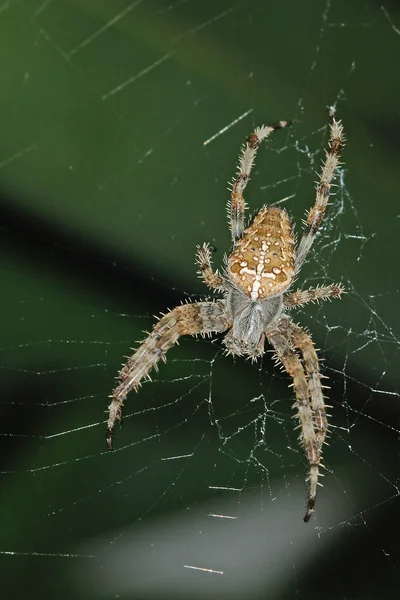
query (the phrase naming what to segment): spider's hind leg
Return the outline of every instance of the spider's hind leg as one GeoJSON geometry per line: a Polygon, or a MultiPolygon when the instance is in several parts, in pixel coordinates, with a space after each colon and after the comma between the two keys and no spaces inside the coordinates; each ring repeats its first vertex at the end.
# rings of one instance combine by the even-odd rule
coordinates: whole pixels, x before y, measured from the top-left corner
{"type": "Polygon", "coordinates": [[[305,261],[312,245],[314,239],[323,221],[327,205],[329,200],[332,181],[337,173],[340,163],[340,154],[345,142],[342,123],[333,118],[330,127],[330,133],[329,148],[326,152],[325,159],[322,165],[322,169],[317,182],[315,203],[308,213],[302,237],[298,246],[296,262],[296,273],[298,273],[302,265],[305,261]]]}
{"type": "Polygon", "coordinates": [[[247,184],[253,166],[257,151],[262,141],[268,138],[273,131],[289,126],[292,121],[280,121],[271,126],[265,126],[257,127],[251,135],[247,139],[239,156],[238,171],[237,175],[232,184],[230,200],[228,203],[228,216],[233,244],[242,237],[244,229],[244,214],[247,207],[243,195],[244,190],[247,184]]]}

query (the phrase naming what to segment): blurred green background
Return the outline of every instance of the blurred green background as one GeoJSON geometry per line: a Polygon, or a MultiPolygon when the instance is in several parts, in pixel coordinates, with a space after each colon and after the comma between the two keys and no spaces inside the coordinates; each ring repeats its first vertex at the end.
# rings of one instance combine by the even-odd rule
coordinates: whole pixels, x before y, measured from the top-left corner
{"type": "Polygon", "coordinates": [[[3,591],[17,598],[240,598],[397,598],[400,558],[397,539],[399,503],[399,368],[398,207],[400,10],[397,2],[325,0],[267,2],[257,1],[4,0],[0,4],[0,96],[1,296],[2,318],[0,419],[1,483],[0,571],[3,591]],[[105,410],[122,358],[153,324],[155,315],[188,299],[204,299],[209,293],[196,276],[195,245],[207,241],[216,247],[215,262],[220,267],[231,242],[226,222],[227,183],[233,176],[240,144],[256,125],[292,118],[292,129],[278,132],[260,152],[246,198],[253,212],[264,203],[283,202],[298,226],[314,199],[314,184],[327,142],[327,106],[335,106],[346,130],[347,142],[337,188],[322,231],[297,283],[300,288],[341,281],[349,293],[340,301],[298,310],[295,318],[310,329],[323,360],[323,373],[329,377],[332,431],[325,452],[325,476],[313,521],[304,526],[306,460],[298,447],[288,377],[273,367],[269,352],[257,366],[223,356],[219,340],[185,339],[171,353],[155,379],[126,400],[124,425],[115,435],[115,453],[105,449],[105,410]]]}

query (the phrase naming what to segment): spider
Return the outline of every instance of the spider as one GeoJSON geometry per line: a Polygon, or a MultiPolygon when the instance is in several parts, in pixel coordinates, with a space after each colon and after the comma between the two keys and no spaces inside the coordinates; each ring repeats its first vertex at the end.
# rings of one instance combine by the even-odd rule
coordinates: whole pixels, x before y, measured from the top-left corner
{"type": "Polygon", "coordinates": [[[227,354],[242,356],[255,360],[263,355],[265,340],[274,348],[276,362],[281,364],[293,380],[300,441],[309,463],[308,484],[308,499],[304,521],[308,522],[314,510],[323,447],[327,432],[327,420],[317,354],[310,335],[290,318],[288,310],[311,302],[340,297],[345,289],[340,285],[331,285],[290,292],[290,288],[305,261],[324,217],[332,182],[339,165],[340,152],[344,144],[343,125],[332,116],[329,145],[317,183],[315,204],[307,214],[301,239],[296,248],[292,224],[286,210],[264,205],[245,228],[244,216],[247,206],[243,196],[259,146],[273,131],[290,126],[290,121],[281,121],[271,126],[259,126],[246,140],[240,153],[237,176],[231,185],[231,195],[228,204],[228,216],[233,246],[223,273],[213,270],[210,246],[206,243],[197,247],[196,261],[199,268],[198,274],[209,287],[223,294],[222,299],[184,304],[173,309],[159,319],[151,332],[119,372],[119,382],[112,394],[107,425],[107,447],[111,451],[113,431],[116,423],[122,421],[122,405],[128,393],[133,389],[137,391],[144,379],[150,379],[149,372],[161,360],[165,361],[167,352],[177,341],[180,336],[227,332],[223,340],[227,354]]]}

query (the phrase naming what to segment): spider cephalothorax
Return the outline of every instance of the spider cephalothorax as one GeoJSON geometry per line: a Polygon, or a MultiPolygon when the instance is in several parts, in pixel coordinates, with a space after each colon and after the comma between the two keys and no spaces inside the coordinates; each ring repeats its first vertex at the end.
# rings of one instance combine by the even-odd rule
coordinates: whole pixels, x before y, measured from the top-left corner
{"type": "Polygon", "coordinates": [[[197,261],[200,276],[209,287],[223,293],[223,299],[182,305],[169,312],[159,320],[152,331],[120,371],[118,384],[113,393],[109,411],[107,434],[108,449],[112,449],[112,434],[116,422],[120,422],[122,403],[130,390],[139,388],[142,381],[157,364],[181,335],[193,335],[227,331],[223,341],[229,354],[240,355],[255,359],[263,354],[265,338],[275,350],[275,356],[292,378],[296,397],[296,405],[301,433],[300,438],[309,462],[309,496],[304,520],[308,521],[314,509],[323,446],[327,431],[327,421],[317,354],[310,336],[288,316],[287,311],[291,308],[322,299],[340,297],[344,290],[339,284],[289,293],[289,289],[306,258],[323,219],[344,138],[341,122],[332,118],[329,147],[317,185],[315,202],[307,217],[302,237],[296,249],[291,221],[284,209],[263,206],[245,229],[244,224],[245,203],[243,193],[249,178],[258,147],[274,130],[286,127],[291,123],[283,120],[272,126],[257,128],[244,144],[239,160],[238,173],[233,183],[228,209],[233,248],[227,260],[226,269],[222,275],[212,269],[211,251],[207,243],[197,249],[197,261]]]}

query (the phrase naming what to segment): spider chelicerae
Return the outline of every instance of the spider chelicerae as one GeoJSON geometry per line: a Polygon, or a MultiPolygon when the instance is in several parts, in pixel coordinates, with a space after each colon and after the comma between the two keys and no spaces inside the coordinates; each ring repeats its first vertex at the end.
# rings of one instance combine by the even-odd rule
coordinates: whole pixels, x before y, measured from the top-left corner
{"type": "Polygon", "coordinates": [[[315,202],[304,223],[303,234],[296,248],[292,223],[286,211],[276,207],[262,206],[246,228],[244,217],[247,206],[243,196],[259,146],[273,131],[290,126],[290,121],[281,121],[271,126],[258,127],[247,139],[240,154],[237,175],[232,184],[228,212],[233,248],[222,274],[212,268],[210,245],[197,246],[196,261],[199,267],[199,275],[208,286],[222,294],[222,299],[184,304],[177,307],[160,318],[151,332],[119,372],[119,382],[112,395],[107,426],[107,446],[111,451],[113,430],[116,422],[121,422],[123,401],[132,389],[138,390],[143,380],[148,379],[150,370],[157,367],[158,360],[166,361],[166,353],[177,341],[180,336],[228,332],[223,339],[228,354],[243,356],[254,360],[263,355],[265,338],[275,350],[275,358],[292,378],[296,400],[294,405],[299,421],[300,439],[309,463],[308,485],[309,489],[307,506],[304,521],[308,522],[314,509],[323,447],[327,432],[327,420],[318,357],[310,335],[292,320],[288,314],[291,309],[311,302],[340,297],[345,289],[340,285],[331,285],[290,292],[290,288],[304,263],[323,220],[344,139],[342,124],[332,116],[329,145],[317,183],[315,202]]]}

